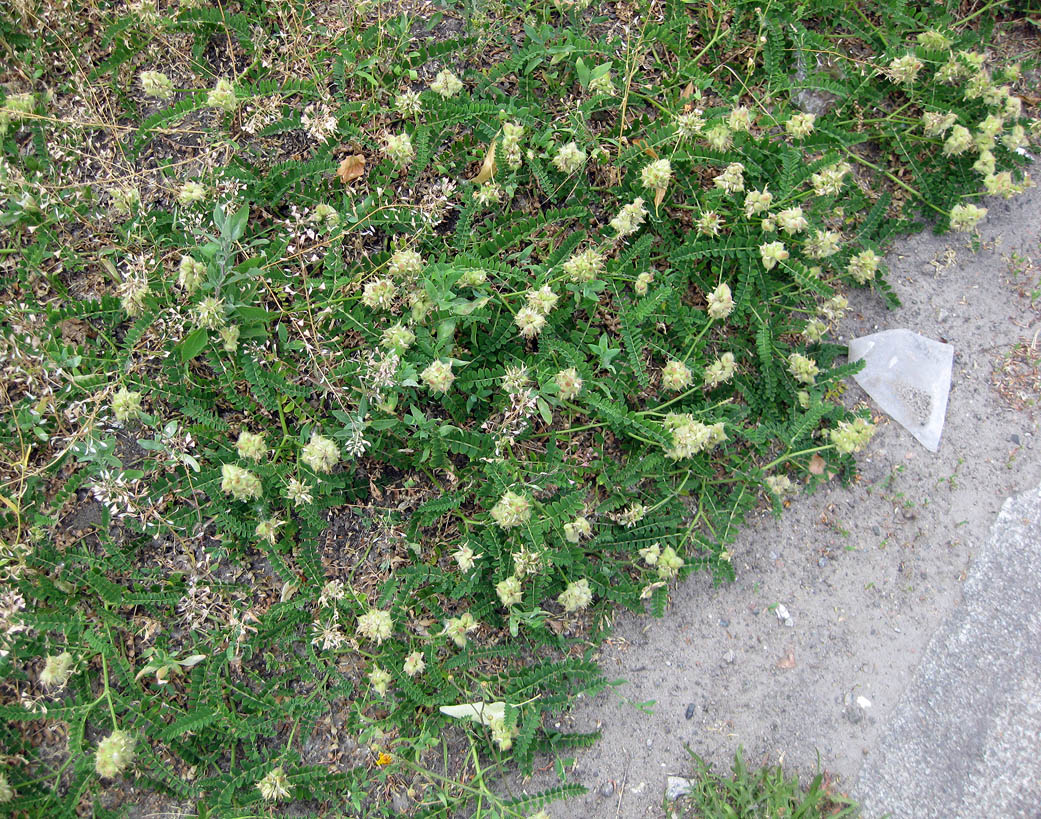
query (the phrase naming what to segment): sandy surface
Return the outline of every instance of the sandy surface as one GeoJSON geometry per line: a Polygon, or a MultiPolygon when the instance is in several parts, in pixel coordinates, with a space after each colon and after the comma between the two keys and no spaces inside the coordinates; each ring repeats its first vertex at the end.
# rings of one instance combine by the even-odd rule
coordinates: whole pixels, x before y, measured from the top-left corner
{"type": "MultiPolygon", "coordinates": [[[[588,751],[578,751],[566,779],[587,786],[588,796],[550,807],[552,817],[662,817],[666,775],[691,772],[687,747],[725,770],[740,745],[749,763],[781,763],[807,778],[820,767],[834,777],[840,790],[852,790],[864,763],[875,752],[937,629],[960,605],[963,583],[1006,498],[1041,483],[1041,448],[1036,439],[1038,415],[1004,401],[993,385],[1012,346],[1041,332],[1041,302],[1030,304],[1041,273],[1041,188],[1010,201],[992,200],[975,249],[964,234],[914,236],[899,242],[888,255],[889,279],[904,305],[888,312],[878,297],[862,291],[851,295],[851,312],[841,328],[843,339],[901,326],[955,345],[952,385],[940,452],[931,454],[897,423],[883,419],[871,447],[860,456],[861,478],[851,489],[832,485],[814,495],[796,497],[781,521],[764,512],[747,527],[733,550],[737,581],[716,589],[709,578],[697,575],[675,590],[665,620],[623,615],[599,658],[607,676],[626,682],[576,708],[560,725],[576,731],[602,730],[602,740],[588,751]],[[776,615],[779,603],[791,614],[787,624],[776,615]]],[[[513,787],[531,793],[560,782],[550,772],[513,787]]],[[[848,396],[853,402],[868,398],[851,379],[848,396]]],[[[1034,383],[1018,391],[1038,396],[1034,383]]]]}

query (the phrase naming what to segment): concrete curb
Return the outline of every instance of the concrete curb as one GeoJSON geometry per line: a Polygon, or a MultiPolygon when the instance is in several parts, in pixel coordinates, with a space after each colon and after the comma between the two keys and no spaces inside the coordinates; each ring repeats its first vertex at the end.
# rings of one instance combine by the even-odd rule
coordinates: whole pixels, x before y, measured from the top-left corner
{"type": "Polygon", "coordinates": [[[893,819],[954,819],[958,817],[998,817],[1035,819],[1041,815],[1041,493],[1041,486],[1007,500],[963,585],[963,600],[935,633],[912,680],[883,733],[882,739],[862,767],[853,796],[860,801],[864,819],[889,815],[893,819]]]}

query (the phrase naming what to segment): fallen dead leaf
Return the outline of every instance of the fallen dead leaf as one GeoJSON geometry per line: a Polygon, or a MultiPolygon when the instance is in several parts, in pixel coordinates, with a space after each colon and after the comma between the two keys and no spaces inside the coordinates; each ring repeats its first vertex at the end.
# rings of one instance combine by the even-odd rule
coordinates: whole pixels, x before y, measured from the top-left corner
{"type": "Polygon", "coordinates": [[[365,167],[366,161],[364,155],[358,154],[348,156],[342,160],[335,173],[345,185],[363,176],[365,172],[365,167]]]}
{"type": "Polygon", "coordinates": [[[89,338],[93,338],[95,334],[91,325],[80,319],[70,318],[59,323],[59,327],[64,340],[82,344],[89,338]]]}
{"type": "Polygon", "coordinates": [[[808,468],[811,473],[815,475],[820,475],[824,473],[826,465],[825,460],[817,454],[814,454],[810,459],[808,468]]]}
{"type": "Polygon", "coordinates": [[[496,167],[496,143],[494,138],[484,158],[479,173],[471,180],[477,184],[482,184],[491,180],[494,175],[496,167]]]}
{"type": "Polygon", "coordinates": [[[693,100],[695,89],[693,82],[689,82],[681,92],[680,99],[684,101],[683,110],[684,113],[688,113],[694,108],[694,100],[693,100]]]}
{"type": "Polygon", "coordinates": [[[659,155],[653,147],[643,139],[635,139],[631,142],[634,146],[639,148],[646,154],[654,159],[658,159],[659,155]]]}
{"type": "Polygon", "coordinates": [[[796,662],[793,649],[789,649],[786,655],[775,664],[778,669],[789,670],[796,667],[796,662]]]}
{"type": "Polygon", "coordinates": [[[664,199],[666,192],[666,188],[663,187],[655,189],[655,195],[654,200],[655,210],[657,211],[661,204],[664,199]]]}

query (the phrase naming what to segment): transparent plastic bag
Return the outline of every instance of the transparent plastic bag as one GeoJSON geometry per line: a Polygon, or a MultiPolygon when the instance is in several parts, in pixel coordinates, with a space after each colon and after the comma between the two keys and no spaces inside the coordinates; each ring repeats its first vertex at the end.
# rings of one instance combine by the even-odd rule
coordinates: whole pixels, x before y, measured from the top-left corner
{"type": "Polygon", "coordinates": [[[848,345],[850,361],[865,360],[865,367],[853,377],[880,408],[905,428],[931,452],[938,451],[945,417],[951,381],[954,347],[928,338],[906,329],[893,329],[851,340],[848,345]]]}

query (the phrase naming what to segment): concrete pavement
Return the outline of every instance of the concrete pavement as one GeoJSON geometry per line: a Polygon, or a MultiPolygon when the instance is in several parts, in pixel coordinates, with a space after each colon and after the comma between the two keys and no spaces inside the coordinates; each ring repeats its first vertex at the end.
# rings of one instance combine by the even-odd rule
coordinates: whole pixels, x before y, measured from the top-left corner
{"type": "Polygon", "coordinates": [[[1041,816],[1041,491],[1040,487],[1008,500],[968,573],[961,604],[949,615],[931,641],[907,691],[891,717],[879,743],[862,768],[853,796],[861,802],[864,819],[888,815],[894,819],[1036,819],[1041,816]]]}

